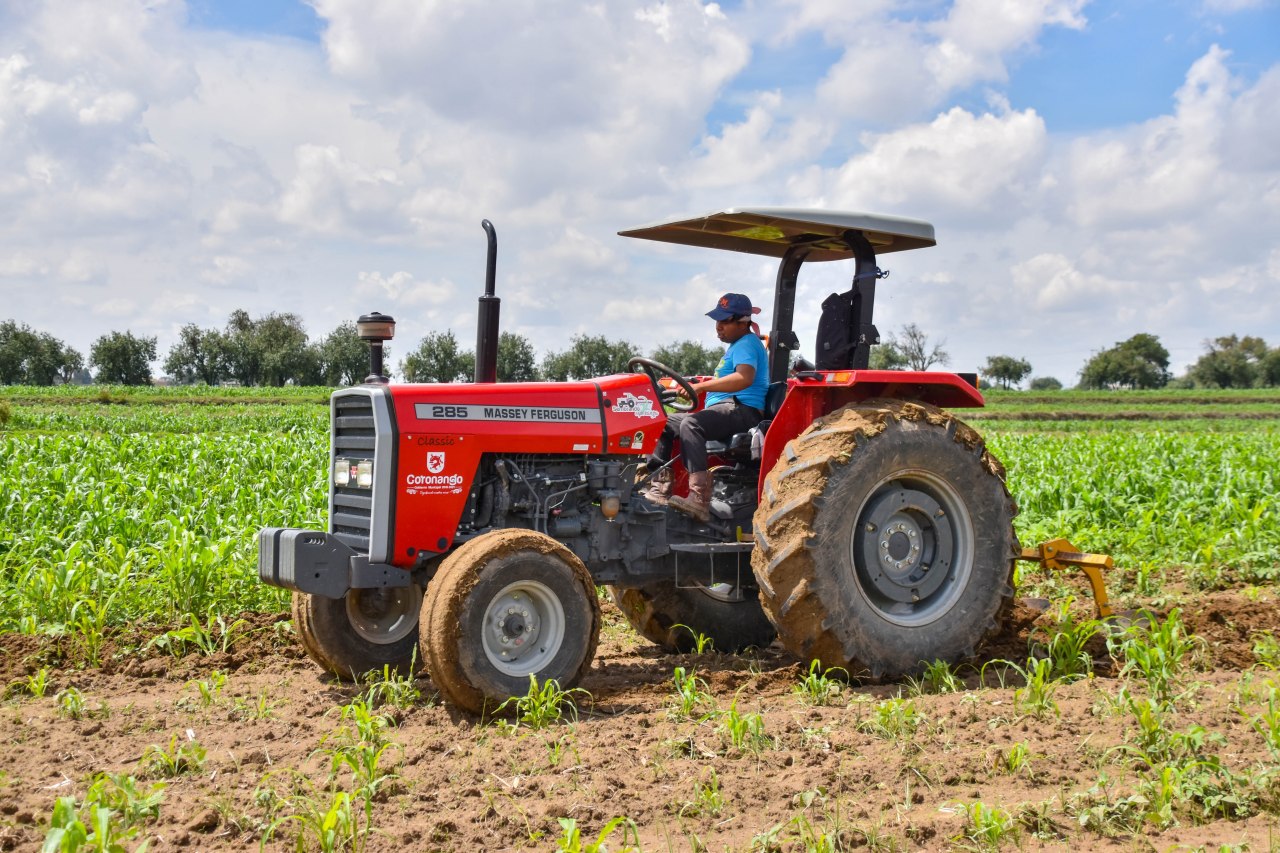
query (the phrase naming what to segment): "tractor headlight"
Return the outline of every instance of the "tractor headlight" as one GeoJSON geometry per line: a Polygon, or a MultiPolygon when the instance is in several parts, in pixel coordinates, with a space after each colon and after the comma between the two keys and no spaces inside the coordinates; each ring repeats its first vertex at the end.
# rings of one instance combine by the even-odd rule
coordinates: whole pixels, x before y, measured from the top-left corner
{"type": "Polygon", "coordinates": [[[373,476],[373,460],[357,460],[339,457],[334,459],[333,482],[336,487],[348,487],[371,488],[373,476]]]}

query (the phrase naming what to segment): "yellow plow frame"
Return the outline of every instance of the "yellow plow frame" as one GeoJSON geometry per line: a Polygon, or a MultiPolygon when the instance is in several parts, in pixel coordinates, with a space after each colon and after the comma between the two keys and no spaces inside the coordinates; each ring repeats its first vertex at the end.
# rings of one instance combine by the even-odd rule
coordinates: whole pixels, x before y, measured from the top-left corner
{"type": "Polygon", "coordinates": [[[1018,560],[1036,562],[1048,570],[1065,570],[1078,567],[1086,576],[1090,584],[1100,619],[1107,619],[1116,614],[1110,605],[1103,578],[1102,569],[1114,569],[1114,562],[1110,556],[1082,552],[1066,539],[1059,538],[1042,543],[1034,547],[1024,548],[1018,556],[1018,560]]]}

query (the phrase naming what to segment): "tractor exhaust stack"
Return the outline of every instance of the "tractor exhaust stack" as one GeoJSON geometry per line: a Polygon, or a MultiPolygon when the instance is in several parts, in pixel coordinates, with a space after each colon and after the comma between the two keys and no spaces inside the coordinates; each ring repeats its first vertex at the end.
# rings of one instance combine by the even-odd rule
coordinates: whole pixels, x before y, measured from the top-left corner
{"type": "Polygon", "coordinates": [[[485,292],[479,299],[478,323],[474,382],[479,383],[493,383],[497,381],[497,361],[499,334],[500,299],[495,296],[496,262],[496,232],[491,222],[486,219],[481,223],[487,235],[488,244],[485,292]]]}

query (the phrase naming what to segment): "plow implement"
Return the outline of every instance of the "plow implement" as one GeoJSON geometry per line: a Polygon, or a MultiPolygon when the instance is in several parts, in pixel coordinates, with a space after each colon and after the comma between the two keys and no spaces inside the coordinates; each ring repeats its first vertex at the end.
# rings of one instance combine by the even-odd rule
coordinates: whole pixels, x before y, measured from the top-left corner
{"type": "Polygon", "coordinates": [[[1103,571],[1114,569],[1114,561],[1110,556],[1083,552],[1063,537],[1021,550],[1018,560],[1038,563],[1047,570],[1063,571],[1075,568],[1081,570],[1088,579],[1095,602],[1099,619],[1107,620],[1117,614],[1110,605],[1104,582],[1103,571]]]}

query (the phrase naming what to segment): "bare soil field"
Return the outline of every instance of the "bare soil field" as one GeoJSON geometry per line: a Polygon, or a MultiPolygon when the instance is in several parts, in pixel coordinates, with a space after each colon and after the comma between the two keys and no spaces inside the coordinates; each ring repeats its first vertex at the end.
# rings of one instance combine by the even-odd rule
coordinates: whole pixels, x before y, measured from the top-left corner
{"type": "MultiPolygon", "coordinates": [[[[422,698],[379,709],[389,717],[379,768],[389,774],[355,807],[363,850],[568,850],[1115,849],[1270,849],[1280,836],[1276,765],[1257,717],[1267,712],[1269,670],[1258,667],[1255,647],[1280,626],[1275,590],[1250,588],[1189,597],[1181,619],[1204,642],[1180,678],[1178,701],[1163,721],[1170,731],[1190,733],[1189,744],[1242,779],[1249,806],[1236,806],[1229,790],[1171,803],[1167,820],[1142,814],[1161,775],[1136,751],[1143,732],[1135,715],[1121,707],[1125,688],[1138,696],[1146,684],[1123,678],[1100,637],[1090,643],[1095,674],[1059,684],[1038,710],[1028,702],[1022,677],[993,664],[980,676],[982,662],[1002,657],[1026,667],[1029,637],[1050,616],[1020,604],[1009,627],[948,693],[931,693],[921,683],[845,684],[822,705],[795,692],[807,670],[776,646],[750,655],[667,655],[633,635],[613,605],[605,603],[605,630],[575,718],[537,729],[514,721],[481,720],[441,705],[427,676],[412,683],[422,698]],[[704,696],[684,715],[672,678],[677,667],[695,671],[704,696]],[[576,821],[577,847],[562,818],[576,821]]],[[[304,654],[285,615],[250,614],[227,650],[176,658],[143,636],[115,635],[102,651],[102,667],[77,669],[63,640],[0,635],[0,683],[7,685],[0,750],[0,850],[40,850],[58,797],[83,796],[96,773],[136,776],[142,789],[163,781],[163,799],[124,848],[211,850],[319,848],[323,819],[337,792],[354,790],[355,772],[334,758],[354,736],[357,715],[342,712],[363,688],[331,681],[304,654]],[[205,750],[202,761],[191,750],[184,768],[180,750],[193,742],[205,750]],[[43,692],[31,684],[47,668],[43,692]]]]}

